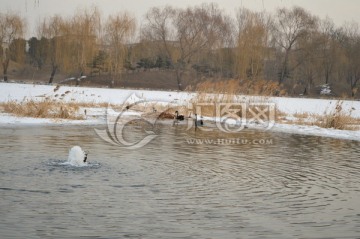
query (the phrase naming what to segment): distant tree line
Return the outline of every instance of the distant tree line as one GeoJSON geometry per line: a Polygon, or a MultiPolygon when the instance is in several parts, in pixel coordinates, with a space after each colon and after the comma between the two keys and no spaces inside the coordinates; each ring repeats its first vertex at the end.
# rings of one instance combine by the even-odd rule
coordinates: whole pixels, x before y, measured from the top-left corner
{"type": "Polygon", "coordinates": [[[320,19],[301,7],[281,8],[273,13],[251,11],[244,8],[237,10],[236,17],[228,16],[214,3],[185,8],[175,8],[170,6],[150,8],[139,27],[136,23],[136,19],[129,13],[123,12],[103,18],[98,8],[77,10],[73,16],[67,18],[57,15],[42,19],[37,26],[37,35],[25,41],[24,36],[26,26],[25,21],[17,13],[0,13],[0,56],[4,81],[8,80],[7,70],[11,61],[36,67],[40,70],[49,68],[49,83],[52,83],[55,75],[58,71],[71,74],[84,75],[102,75],[110,77],[112,84],[121,80],[121,75],[125,72],[140,69],[153,69],[170,70],[174,72],[179,90],[183,90],[183,77],[189,72],[198,72],[207,77],[217,77],[223,79],[234,79],[252,81],[262,80],[273,81],[286,87],[290,92],[297,87],[302,87],[304,94],[319,85],[334,85],[344,89],[347,95],[353,97],[357,95],[360,82],[360,31],[358,23],[347,23],[337,28],[330,18],[320,19]]]}

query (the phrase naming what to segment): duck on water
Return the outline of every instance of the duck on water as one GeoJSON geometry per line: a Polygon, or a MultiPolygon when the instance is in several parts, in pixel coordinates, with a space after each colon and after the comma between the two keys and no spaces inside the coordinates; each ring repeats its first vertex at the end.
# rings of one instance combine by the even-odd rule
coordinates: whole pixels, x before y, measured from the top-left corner
{"type": "Polygon", "coordinates": [[[179,112],[177,111],[175,111],[175,118],[176,120],[183,121],[184,119],[184,115],[179,115],[179,112]]]}

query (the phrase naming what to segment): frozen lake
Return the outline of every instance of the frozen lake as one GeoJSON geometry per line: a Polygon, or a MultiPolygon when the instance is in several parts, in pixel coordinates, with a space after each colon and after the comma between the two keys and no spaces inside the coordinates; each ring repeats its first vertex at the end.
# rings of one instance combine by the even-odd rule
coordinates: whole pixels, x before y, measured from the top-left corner
{"type": "MultiPolygon", "coordinates": [[[[222,238],[357,238],[360,234],[360,142],[311,136],[245,130],[234,136],[254,143],[244,144],[212,144],[189,143],[189,139],[217,139],[231,136],[215,132],[187,132],[180,126],[163,125],[159,129],[159,136],[141,149],[129,150],[108,144],[97,136],[92,126],[1,126],[0,137],[0,238],[222,238]],[[74,145],[79,145],[88,152],[89,166],[77,167],[62,164],[67,158],[68,150],[74,145]],[[258,142],[271,142],[264,145],[258,142]]],[[[134,125],[130,137],[141,137],[142,131],[134,125]]]]}

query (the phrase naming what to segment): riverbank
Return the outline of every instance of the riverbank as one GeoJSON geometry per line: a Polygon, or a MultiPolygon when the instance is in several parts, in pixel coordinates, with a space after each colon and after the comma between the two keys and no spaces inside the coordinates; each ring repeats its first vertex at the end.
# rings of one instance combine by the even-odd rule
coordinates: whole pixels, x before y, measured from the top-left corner
{"type": "MultiPolygon", "coordinates": [[[[111,112],[111,115],[116,118],[124,105],[130,106],[139,103],[142,107],[134,109],[130,108],[123,114],[124,116],[147,117],[153,111],[159,111],[165,108],[172,107],[187,107],[188,103],[197,99],[197,103],[201,103],[196,93],[192,92],[161,91],[145,90],[78,87],[46,85],[9,83],[0,82],[0,103],[12,102],[41,101],[52,101],[85,105],[80,107],[77,113],[84,118],[80,120],[56,119],[24,117],[19,117],[6,113],[1,108],[0,119],[0,125],[6,125],[21,124],[25,125],[38,124],[74,125],[79,124],[95,125],[106,124],[106,113],[111,112]],[[109,105],[115,109],[111,111],[107,111],[104,105],[109,105]]],[[[358,122],[360,118],[360,101],[298,98],[253,96],[235,96],[239,102],[250,102],[254,104],[267,104],[276,108],[277,115],[272,118],[268,117],[270,123],[266,130],[296,134],[303,134],[354,140],[360,141],[360,132],[358,123],[353,124],[354,130],[341,130],[330,128],[323,128],[315,125],[314,121],[320,120],[314,116],[324,116],[334,114],[341,101],[341,111],[358,122]]],[[[204,117],[208,122],[220,120],[215,117],[204,117]]],[[[256,123],[254,124],[249,123],[248,128],[259,128],[256,123]]]]}

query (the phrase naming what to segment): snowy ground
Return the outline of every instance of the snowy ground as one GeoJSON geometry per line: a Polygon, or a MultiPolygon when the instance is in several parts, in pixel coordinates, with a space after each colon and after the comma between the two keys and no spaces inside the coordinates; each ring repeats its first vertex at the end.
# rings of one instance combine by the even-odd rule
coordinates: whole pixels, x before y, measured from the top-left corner
{"type": "MultiPolygon", "coordinates": [[[[56,86],[44,85],[5,83],[0,83],[0,102],[32,100],[42,100],[46,99],[59,100],[66,102],[95,103],[107,103],[120,105],[126,102],[130,104],[141,100],[145,102],[151,102],[159,104],[186,105],[192,98],[196,97],[196,93],[165,91],[135,90],[125,89],[92,88],[82,87],[72,87],[62,86],[56,90],[56,86]]],[[[313,114],[327,114],[334,111],[338,100],[274,97],[239,96],[244,102],[264,102],[273,103],[277,109],[286,115],[286,118],[291,119],[294,114],[304,113],[313,114]]],[[[0,113],[0,125],[23,124],[102,124],[106,123],[105,118],[105,108],[87,108],[87,115],[85,120],[58,120],[18,117],[3,113],[0,113]]],[[[314,126],[310,126],[290,124],[285,124],[276,122],[269,130],[282,132],[340,138],[360,141],[360,130],[353,131],[329,129],[325,129],[314,126]]],[[[342,101],[342,107],[343,111],[348,112],[353,118],[360,118],[360,101],[342,101]]],[[[126,115],[141,115],[141,113],[128,111],[126,115]]],[[[114,116],[118,112],[113,112],[114,116]]]]}

